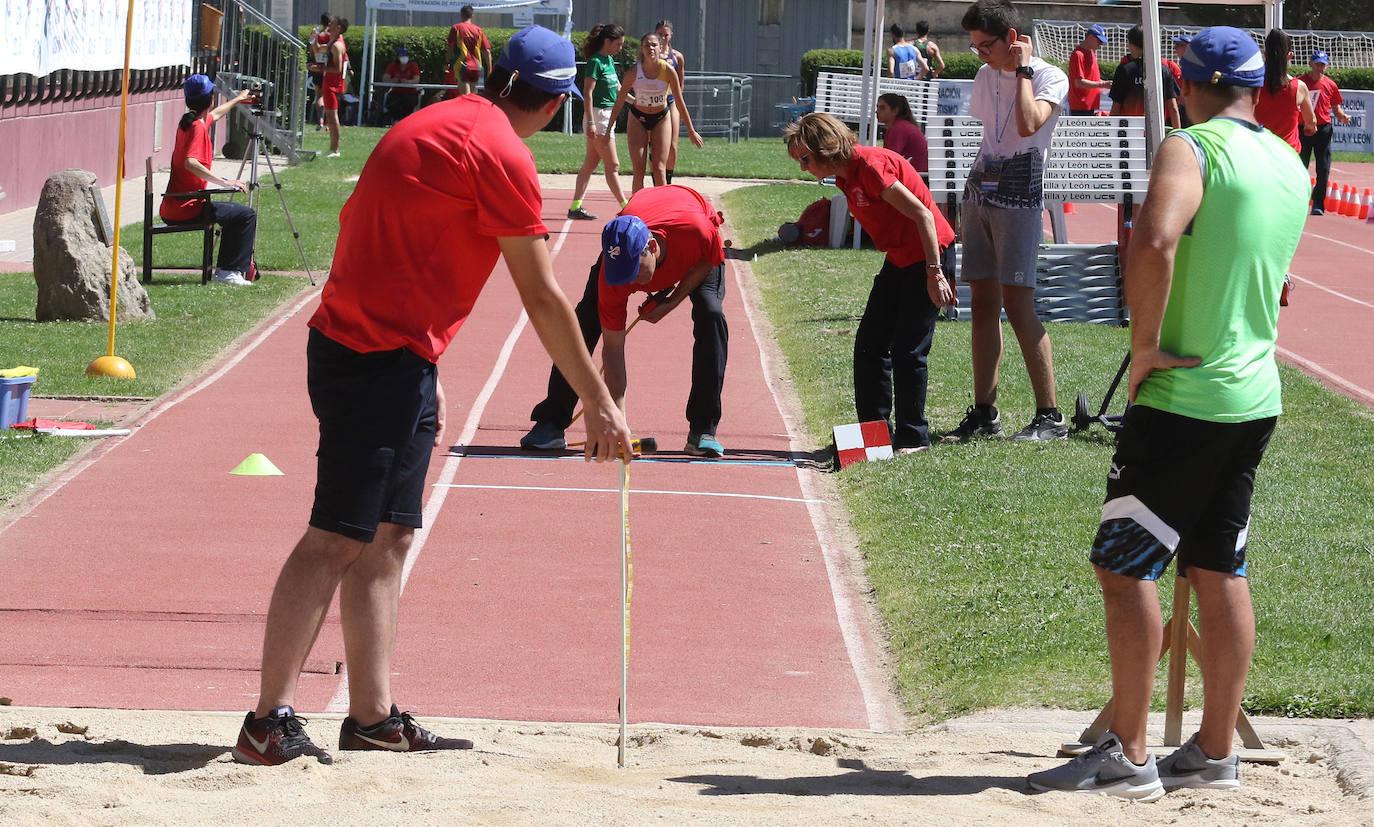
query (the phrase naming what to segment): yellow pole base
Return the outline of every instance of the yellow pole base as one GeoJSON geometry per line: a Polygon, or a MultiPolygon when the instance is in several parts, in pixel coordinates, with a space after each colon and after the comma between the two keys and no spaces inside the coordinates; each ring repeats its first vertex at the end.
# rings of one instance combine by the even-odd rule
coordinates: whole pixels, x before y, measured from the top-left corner
{"type": "Polygon", "coordinates": [[[90,363],[84,372],[88,376],[102,376],[131,379],[136,378],[135,370],[129,362],[119,356],[102,356],[90,363]]]}

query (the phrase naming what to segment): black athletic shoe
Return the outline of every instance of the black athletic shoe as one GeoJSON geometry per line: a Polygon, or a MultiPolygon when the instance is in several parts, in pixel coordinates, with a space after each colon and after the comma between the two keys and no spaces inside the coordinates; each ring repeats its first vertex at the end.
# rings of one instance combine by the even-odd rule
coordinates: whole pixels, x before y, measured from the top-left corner
{"type": "Polygon", "coordinates": [[[969,406],[961,423],[953,430],[943,435],[942,441],[949,442],[967,442],[977,436],[995,436],[1002,433],[1000,422],[1000,414],[994,409],[991,417],[986,416],[977,406],[969,406]]]}
{"type": "Polygon", "coordinates": [[[1029,425],[1010,437],[1016,441],[1051,441],[1066,440],[1068,436],[1068,424],[1061,412],[1054,415],[1037,413],[1029,425]]]}
{"type": "Polygon", "coordinates": [[[419,726],[409,712],[402,712],[393,704],[388,718],[373,726],[365,728],[359,727],[355,719],[348,717],[342,722],[339,740],[339,750],[425,751],[444,750],[471,750],[474,745],[472,740],[440,737],[419,726]]]}
{"type": "Polygon", "coordinates": [[[578,220],[595,220],[597,216],[588,212],[588,211],[580,207],[576,209],[570,209],[568,212],[568,218],[578,220]]]}
{"type": "Polygon", "coordinates": [[[325,751],[315,746],[303,729],[306,719],[297,716],[291,706],[281,706],[274,709],[266,718],[257,719],[251,711],[246,717],[233,752],[233,758],[240,763],[275,766],[302,756],[316,757],[321,764],[332,765],[332,757],[325,751]]]}

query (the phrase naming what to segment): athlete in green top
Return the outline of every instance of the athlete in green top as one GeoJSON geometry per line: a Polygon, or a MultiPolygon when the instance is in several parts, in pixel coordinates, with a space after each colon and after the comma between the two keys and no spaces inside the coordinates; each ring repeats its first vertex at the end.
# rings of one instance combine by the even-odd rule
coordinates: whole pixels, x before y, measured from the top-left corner
{"type": "Polygon", "coordinates": [[[598,217],[583,208],[582,201],[592,174],[598,165],[604,162],[604,170],[609,190],[621,207],[626,203],[618,178],[619,164],[611,114],[621,86],[613,58],[622,50],[625,34],[623,28],[615,24],[598,24],[592,28],[583,44],[582,53],[587,61],[584,73],[584,114],[583,129],[586,140],[584,161],[577,174],[574,195],[567,214],[570,219],[593,220],[598,217]]]}
{"type": "Polygon", "coordinates": [[[1281,404],[1274,355],[1281,285],[1304,228],[1309,184],[1306,171],[1285,141],[1255,124],[1253,110],[1264,81],[1264,60],[1250,34],[1232,27],[1211,27],[1197,33],[1180,61],[1183,97],[1198,125],[1172,133],[1160,145],[1125,265],[1125,286],[1131,313],[1130,407],[1125,417],[1106,482],[1106,497],[1090,557],[1104,597],[1113,700],[1108,728],[1091,749],[1069,763],[1028,776],[1033,789],[1099,792],[1146,802],[1179,787],[1238,788],[1238,760],[1231,747],[1256,636],[1246,558],[1255,475],[1276,423],[1281,404]],[[1199,731],[1183,746],[1158,762],[1146,749],[1146,724],[1164,631],[1156,582],[1172,562],[1198,596],[1204,705],[1199,731]]]}

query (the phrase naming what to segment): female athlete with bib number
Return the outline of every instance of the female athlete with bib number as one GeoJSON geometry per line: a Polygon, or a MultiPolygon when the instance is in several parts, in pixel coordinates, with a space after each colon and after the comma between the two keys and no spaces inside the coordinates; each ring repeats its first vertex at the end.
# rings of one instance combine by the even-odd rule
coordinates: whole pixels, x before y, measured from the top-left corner
{"type": "Polygon", "coordinates": [[[633,169],[632,194],[643,188],[646,165],[650,167],[654,186],[666,185],[666,164],[671,128],[668,105],[670,94],[683,122],[687,125],[689,137],[695,147],[703,147],[703,140],[693,127],[683,98],[681,84],[676,74],[659,56],[661,45],[656,33],[647,33],[641,39],[639,60],[625,72],[611,115],[611,123],[615,123],[624,107],[628,106],[630,115],[627,132],[627,141],[633,169]],[[634,103],[629,103],[629,91],[634,88],[634,103]]]}

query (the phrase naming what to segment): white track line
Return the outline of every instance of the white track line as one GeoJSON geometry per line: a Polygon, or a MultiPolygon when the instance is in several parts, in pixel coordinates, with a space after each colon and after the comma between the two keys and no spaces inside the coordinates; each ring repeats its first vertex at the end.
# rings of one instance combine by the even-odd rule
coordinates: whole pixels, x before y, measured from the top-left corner
{"type": "MultiPolygon", "coordinates": [[[[1338,297],[1368,308],[1374,309],[1374,304],[1353,297],[1296,274],[1291,274],[1295,280],[1311,286],[1338,297]]],[[[1373,255],[1374,251],[1369,251],[1373,255]]]]}
{"type": "MultiPolygon", "coordinates": [[[[631,493],[635,495],[647,494],[693,496],[728,498],[739,498],[801,503],[824,502],[819,500],[766,495],[722,492],[669,490],[634,489],[631,493]]],[[[436,483],[434,487],[462,488],[484,490],[511,490],[594,493],[620,493],[620,489],[603,489],[568,487],[464,484],[448,483],[436,483]]]]}
{"type": "Polygon", "coordinates": [[[1316,374],[1367,404],[1374,405],[1374,392],[1355,384],[1308,359],[1282,347],[1276,347],[1277,352],[1286,360],[1292,362],[1307,372],[1316,374]]]}
{"type": "MultiPolygon", "coordinates": [[[[402,593],[441,509],[464,456],[449,453],[423,510],[423,527],[416,530],[402,573],[401,586],[402,593]]],[[[481,417],[503,375],[515,346],[528,323],[528,316],[522,307],[518,318],[507,337],[485,384],[475,399],[462,431],[456,442],[460,444],[469,444],[477,432],[481,417]]],[[[341,671],[338,685],[325,709],[326,713],[346,713],[349,705],[348,673],[346,665],[341,671]]],[[[569,236],[568,231],[573,221],[568,218],[559,231],[559,237],[550,253],[550,261],[555,260],[569,236]]]]}
{"type": "Polygon", "coordinates": [[[1347,247],[1369,254],[1374,255],[1374,250],[1363,247],[1316,233],[1310,231],[1304,231],[1303,235],[1319,239],[1347,247]]]}
{"type": "MultiPolygon", "coordinates": [[[[796,473],[823,558],[839,628],[861,695],[871,730],[884,732],[896,730],[903,720],[894,699],[882,684],[880,667],[872,648],[871,638],[863,632],[866,627],[847,573],[850,565],[844,553],[832,541],[834,520],[828,513],[810,474],[798,465],[796,473]]],[[[744,286],[740,267],[732,263],[737,289],[759,351],[765,381],[773,397],[775,406],[783,420],[794,451],[802,449],[797,434],[801,433],[801,424],[794,421],[778,396],[778,384],[770,367],[770,361],[756,317],[758,310],[753,304],[753,294],[744,286]]]]}

